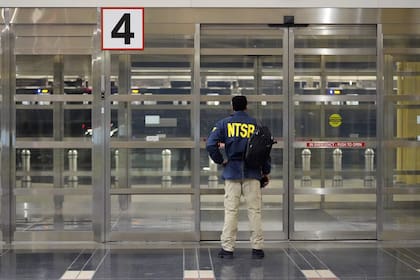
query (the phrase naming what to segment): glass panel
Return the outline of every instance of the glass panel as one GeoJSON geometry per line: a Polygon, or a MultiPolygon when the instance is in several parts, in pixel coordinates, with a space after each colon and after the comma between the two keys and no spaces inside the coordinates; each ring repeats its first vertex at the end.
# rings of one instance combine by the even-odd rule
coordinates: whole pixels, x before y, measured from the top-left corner
{"type": "Polygon", "coordinates": [[[113,231],[130,232],[156,233],[156,236],[163,232],[193,232],[194,228],[194,211],[192,205],[192,200],[190,195],[130,195],[126,197],[130,202],[128,209],[122,213],[120,209],[121,196],[111,196],[111,220],[113,231]]]}
{"type": "MultiPolygon", "coordinates": [[[[261,92],[261,95],[283,95],[283,72],[282,74],[283,65],[282,56],[273,56],[267,57],[261,57],[261,79],[260,83],[262,88],[257,92],[261,92]]],[[[260,104],[264,105],[264,101],[260,104]]]]}
{"type": "Polygon", "coordinates": [[[183,188],[191,188],[191,150],[184,148],[153,148],[141,149],[143,148],[129,149],[120,148],[112,150],[111,161],[112,172],[114,185],[111,187],[120,188],[124,187],[125,180],[128,180],[130,188],[136,189],[143,188],[156,188],[160,190],[170,187],[183,188]],[[128,170],[122,167],[121,162],[126,154],[128,157],[128,170]]]}
{"type": "Polygon", "coordinates": [[[375,101],[369,101],[341,100],[339,101],[324,102],[320,101],[312,102],[299,101],[295,102],[295,110],[296,114],[295,121],[295,135],[297,139],[312,140],[327,140],[340,138],[351,139],[355,141],[375,138],[376,134],[376,106],[375,101]]]}
{"type": "MultiPolygon", "coordinates": [[[[16,137],[46,137],[53,138],[53,112],[52,108],[42,107],[38,110],[34,110],[22,109],[23,106],[17,106],[16,111],[16,120],[17,124],[16,131],[16,137]]],[[[26,102],[25,100],[21,102],[26,102]]]]}
{"type": "Polygon", "coordinates": [[[177,103],[188,102],[181,99],[180,100],[163,102],[159,101],[146,101],[148,104],[140,108],[133,106],[131,114],[132,119],[136,121],[131,124],[132,138],[147,140],[148,137],[155,136],[159,137],[159,139],[172,138],[178,138],[183,137],[189,139],[191,138],[191,127],[190,125],[191,121],[190,117],[191,113],[189,107],[184,106],[174,107],[172,104],[168,106],[161,105],[159,110],[156,106],[152,106],[147,102],[152,102],[156,104],[175,102],[177,103]],[[147,106],[151,106],[150,110],[147,106]]]}
{"type": "Polygon", "coordinates": [[[324,48],[331,49],[335,48],[342,49],[375,49],[377,44],[376,37],[376,30],[370,26],[312,26],[308,28],[295,29],[297,30],[294,44],[295,48],[300,48],[311,49],[324,48]]]}
{"type": "Polygon", "coordinates": [[[376,56],[344,55],[325,56],[305,55],[295,55],[295,71],[294,88],[295,94],[304,95],[321,95],[336,96],[349,95],[353,96],[376,95],[376,56]]]}
{"type": "Polygon", "coordinates": [[[242,56],[201,56],[201,67],[202,77],[201,94],[211,96],[237,94],[257,94],[254,73],[254,60],[252,57],[242,56]]]}
{"type": "MultiPolygon", "coordinates": [[[[192,95],[193,39],[194,25],[151,24],[147,27],[149,31],[145,44],[151,54],[111,54],[111,160],[112,177],[111,196],[111,215],[113,224],[112,231],[118,233],[140,232],[145,233],[156,233],[153,238],[159,241],[159,232],[170,232],[193,233],[195,220],[192,195],[184,193],[192,188],[192,178],[193,138],[194,132],[192,112],[192,95]],[[151,196],[150,192],[157,192],[151,196]]],[[[114,234],[116,239],[120,238],[118,234],[114,234]]]]}
{"type": "MultiPolygon", "coordinates": [[[[75,231],[91,231],[92,226],[91,217],[92,208],[91,199],[92,176],[91,137],[91,105],[84,95],[89,95],[91,91],[88,86],[88,80],[91,76],[90,69],[91,55],[16,55],[16,62],[16,181],[16,212],[17,232],[24,231],[60,231],[64,230],[75,231]],[[52,101],[53,97],[59,100],[52,101]]],[[[64,235],[56,238],[65,238],[64,235]]]]}
{"type": "MultiPolygon", "coordinates": [[[[420,92],[420,60],[417,54],[419,51],[418,47],[419,34],[393,35],[393,26],[385,26],[385,30],[389,32],[384,38],[385,82],[385,93],[384,130],[385,134],[384,167],[384,193],[383,197],[384,217],[383,221],[384,235],[386,239],[417,239],[420,231],[420,168],[419,164],[420,152],[420,103],[418,99],[420,92]]],[[[413,25],[414,31],[419,26],[413,25]]]]}
{"type": "Polygon", "coordinates": [[[195,25],[193,24],[167,23],[160,23],[158,24],[150,22],[144,26],[146,35],[145,38],[145,49],[161,48],[165,48],[172,49],[179,48],[190,49],[194,47],[194,37],[193,37],[195,25]]]}
{"type": "MultiPolygon", "coordinates": [[[[16,120],[17,124],[16,133],[16,137],[21,138],[53,138],[53,134],[54,128],[53,123],[53,118],[54,106],[47,106],[59,102],[43,101],[34,102],[32,101],[18,101],[16,107],[16,120]],[[38,103],[34,106],[29,104],[22,105],[27,102],[38,103]]],[[[65,138],[76,137],[91,136],[91,109],[87,106],[80,106],[68,104],[69,103],[76,103],[74,102],[67,102],[63,109],[64,130],[63,134],[65,138]]],[[[84,101],[78,101],[81,103],[84,101]]]]}
{"type": "Polygon", "coordinates": [[[282,95],[282,56],[265,57],[233,56],[201,56],[201,76],[205,77],[202,82],[201,90],[201,94],[209,96],[226,95],[282,95]],[[255,72],[259,73],[257,77],[255,72]]]}
{"type": "Polygon", "coordinates": [[[376,195],[372,194],[367,195],[363,194],[355,195],[338,194],[334,195],[295,195],[295,204],[299,206],[300,210],[295,212],[295,219],[300,222],[295,224],[295,231],[316,232],[320,234],[326,234],[326,231],[337,232],[372,231],[373,233],[376,229],[376,224],[375,220],[376,214],[376,195]],[[350,203],[360,206],[350,210],[345,209],[343,205],[350,203]]]}
{"type": "Polygon", "coordinates": [[[237,25],[225,26],[220,26],[214,25],[212,26],[203,26],[201,37],[201,48],[211,48],[215,49],[220,48],[226,48],[230,49],[237,48],[253,48],[257,49],[272,48],[283,49],[283,38],[282,36],[283,30],[276,27],[271,28],[267,28],[267,26],[260,26],[256,25],[252,26],[241,26],[237,25]]]}
{"type": "Polygon", "coordinates": [[[375,28],[361,27],[333,27],[327,26],[304,29],[296,29],[295,41],[294,106],[294,188],[293,215],[294,219],[293,230],[297,238],[376,238],[376,146],[376,35],[375,28]],[[298,232],[305,232],[302,236],[298,232]]]}
{"type": "MultiPolygon", "coordinates": [[[[263,190],[263,230],[276,233],[266,235],[266,239],[280,239],[284,236],[278,233],[284,231],[283,224],[283,141],[283,58],[281,54],[283,43],[283,29],[254,26],[232,26],[203,26],[201,33],[201,55],[200,124],[200,136],[204,143],[216,122],[232,113],[231,98],[235,95],[248,95],[248,107],[247,112],[265,125],[269,127],[278,144],[273,146],[271,180],[267,191],[263,190]],[[222,49],[223,55],[220,55],[222,49]]],[[[218,240],[223,226],[223,193],[224,183],[221,178],[222,168],[210,160],[205,149],[201,149],[200,156],[200,167],[201,171],[200,182],[202,194],[201,199],[201,231],[212,239],[218,240]],[[214,189],[221,190],[216,193],[214,189]]],[[[245,205],[242,203],[239,216],[238,239],[249,240],[249,224],[245,205]]]]}
{"type": "Polygon", "coordinates": [[[91,200],[89,196],[85,195],[62,195],[56,194],[55,189],[48,187],[44,187],[39,183],[34,182],[31,187],[37,189],[38,195],[29,194],[18,190],[18,195],[16,197],[16,232],[41,231],[92,231],[91,214],[91,200]],[[62,207],[57,209],[58,204],[62,207]]]}

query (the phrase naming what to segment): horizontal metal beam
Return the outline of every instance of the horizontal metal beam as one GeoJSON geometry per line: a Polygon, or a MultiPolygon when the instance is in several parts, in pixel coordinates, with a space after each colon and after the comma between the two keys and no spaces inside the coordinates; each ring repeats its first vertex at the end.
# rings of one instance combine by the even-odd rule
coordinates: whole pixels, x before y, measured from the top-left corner
{"type": "MultiPolygon", "coordinates": [[[[184,95],[174,94],[132,94],[130,95],[123,94],[119,95],[111,95],[110,98],[111,101],[131,102],[136,101],[157,101],[155,102],[164,101],[171,101],[171,102],[175,100],[180,101],[191,101],[192,99],[192,95],[188,95],[182,94],[184,95]]],[[[146,109],[148,105],[144,105],[146,109]]],[[[182,106],[184,105],[180,105],[178,106],[182,106]]]]}
{"type": "Polygon", "coordinates": [[[133,231],[111,231],[110,236],[110,241],[141,241],[145,242],[150,241],[183,241],[190,242],[196,239],[195,233],[192,230],[191,232],[187,231],[182,231],[178,232],[174,230],[171,230],[167,232],[160,231],[156,231],[148,230],[149,231],[141,230],[137,230],[133,231]]]}
{"type": "Polygon", "coordinates": [[[237,56],[258,55],[265,55],[263,56],[272,55],[277,55],[279,56],[283,54],[283,52],[282,48],[231,48],[225,47],[223,48],[205,48],[201,49],[201,55],[207,55],[222,56],[226,55],[233,56],[237,56]]]}
{"type": "Polygon", "coordinates": [[[367,194],[376,194],[376,188],[353,188],[335,187],[317,188],[309,187],[307,188],[295,188],[294,190],[294,194],[303,195],[301,194],[319,195],[340,194],[346,195],[367,194]]]}
{"type": "Polygon", "coordinates": [[[159,139],[159,141],[142,141],[138,140],[132,141],[121,141],[112,139],[110,144],[111,148],[127,148],[131,149],[142,148],[156,149],[167,148],[169,149],[174,148],[194,148],[194,142],[190,139],[183,139],[173,140],[177,138],[172,138],[170,139],[159,139]]]}
{"type": "MultiPolygon", "coordinates": [[[[86,102],[93,101],[93,96],[89,94],[66,94],[62,95],[46,94],[18,94],[14,96],[14,100],[17,102],[29,101],[32,102],[49,102],[47,101],[54,102],[86,102]]],[[[42,104],[38,106],[42,107],[42,104]]]]}
{"type": "Polygon", "coordinates": [[[81,137],[74,140],[62,141],[56,141],[39,139],[34,141],[35,140],[16,140],[16,148],[19,149],[27,148],[42,149],[58,149],[73,148],[92,149],[92,139],[87,137],[81,137]]]}

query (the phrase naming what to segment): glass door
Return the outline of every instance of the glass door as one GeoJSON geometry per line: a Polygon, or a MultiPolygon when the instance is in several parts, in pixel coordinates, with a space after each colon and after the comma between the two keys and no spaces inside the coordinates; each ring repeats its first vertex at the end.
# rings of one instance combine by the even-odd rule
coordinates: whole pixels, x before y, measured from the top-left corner
{"type": "Polygon", "coordinates": [[[377,62],[376,45],[376,26],[311,26],[304,28],[289,28],[290,59],[289,102],[290,111],[288,139],[291,144],[290,155],[290,177],[289,181],[290,197],[290,239],[312,239],[316,240],[335,239],[376,239],[377,210],[376,203],[377,185],[376,181],[377,135],[377,91],[376,84],[377,62]]]}
{"type": "Polygon", "coordinates": [[[92,56],[92,35],[96,24],[95,11],[78,9],[55,9],[45,10],[45,15],[28,23],[27,19],[32,18],[33,9],[16,9],[13,15],[15,19],[12,26],[15,33],[14,58],[14,66],[15,80],[10,91],[11,128],[14,135],[11,152],[11,170],[13,193],[11,208],[12,226],[14,233],[14,240],[21,241],[33,240],[38,241],[93,240],[92,211],[92,147],[91,138],[85,132],[91,121],[92,109],[92,97],[90,83],[92,76],[91,68],[92,56]],[[49,18],[53,15],[62,20],[51,23],[49,18]],[[77,35],[71,31],[77,28],[77,35]],[[71,20],[66,22],[67,15],[71,20]]]}
{"type": "Polygon", "coordinates": [[[198,217],[196,213],[197,198],[194,181],[196,169],[194,162],[195,145],[194,138],[196,127],[195,122],[193,88],[192,83],[194,35],[194,25],[158,25],[148,24],[146,28],[147,37],[145,42],[146,48],[144,52],[123,53],[113,52],[111,56],[110,133],[110,158],[111,164],[110,215],[111,225],[110,240],[115,241],[135,240],[142,241],[198,241],[198,217]],[[164,34],[157,32],[160,28],[168,31],[164,34]]]}
{"type": "Polygon", "coordinates": [[[419,210],[420,200],[420,167],[419,163],[420,151],[420,83],[420,64],[418,43],[420,39],[418,32],[418,25],[413,24],[408,28],[396,24],[383,26],[384,40],[384,71],[385,75],[384,96],[384,168],[384,187],[382,195],[383,213],[383,234],[382,239],[392,240],[411,239],[418,239],[420,228],[419,210]]]}
{"type": "MultiPolygon", "coordinates": [[[[377,52],[376,26],[314,26],[302,27],[264,26],[226,26],[210,25],[201,27],[200,54],[200,135],[202,139],[200,156],[201,166],[200,186],[201,240],[218,240],[223,222],[223,183],[220,179],[221,170],[209,160],[204,147],[205,139],[215,122],[231,112],[230,100],[234,94],[247,95],[249,102],[249,113],[270,127],[278,143],[273,146],[271,183],[263,192],[263,225],[266,240],[299,239],[325,240],[330,239],[376,239],[377,205],[376,195],[377,111],[377,52]]],[[[240,208],[238,239],[248,240],[249,236],[246,209],[240,208]]]]}
{"type": "MultiPolygon", "coordinates": [[[[285,131],[284,120],[287,120],[285,96],[288,88],[286,83],[287,55],[287,29],[274,27],[253,25],[247,26],[230,26],[210,25],[201,27],[200,54],[200,206],[200,216],[201,240],[219,240],[223,224],[224,210],[223,206],[224,188],[224,183],[221,179],[221,169],[209,159],[205,146],[205,141],[216,121],[227,116],[232,112],[231,103],[232,95],[246,95],[248,100],[248,113],[270,128],[277,142],[273,147],[272,154],[272,162],[271,181],[269,186],[263,190],[263,226],[266,240],[288,239],[287,208],[288,203],[287,172],[287,153],[285,153],[283,136],[285,131]]],[[[249,240],[249,227],[246,207],[242,204],[239,213],[238,240],[249,240]]]]}

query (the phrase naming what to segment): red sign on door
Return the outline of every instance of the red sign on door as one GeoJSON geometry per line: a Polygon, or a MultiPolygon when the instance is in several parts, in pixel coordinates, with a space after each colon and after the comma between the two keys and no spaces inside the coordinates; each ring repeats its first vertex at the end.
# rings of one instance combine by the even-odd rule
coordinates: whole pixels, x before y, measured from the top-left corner
{"type": "Polygon", "coordinates": [[[311,141],[306,143],[306,147],[309,148],[363,148],[367,145],[366,144],[365,142],[345,141],[335,141],[331,142],[327,141],[311,141]]]}

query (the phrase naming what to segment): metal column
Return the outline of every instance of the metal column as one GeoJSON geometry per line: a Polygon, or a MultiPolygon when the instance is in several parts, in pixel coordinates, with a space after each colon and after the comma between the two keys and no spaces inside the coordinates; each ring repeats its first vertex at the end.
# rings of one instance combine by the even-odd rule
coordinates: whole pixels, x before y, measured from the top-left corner
{"type": "MultiPolygon", "coordinates": [[[[123,55],[119,55],[118,72],[118,79],[119,95],[127,95],[131,93],[131,55],[121,54],[123,55]]],[[[131,185],[131,179],[129,175],[129,170],[131,169],[131,165],[129,157],[129,149],[120,149],[118,152],[118,168],[115,173],[118,179],[115,184],[115,188],[129,188],[131,185]]],[[[127,140],[131,138],[131,102],[118,102],[118,140],[127,140]]],[[[128,210],[131,199],[131,196],[127,195],[118,195],[120,210],[128,210]]]]}
{"type": "Polygon", "coordinates": [[[294,231],[294,224],[295,220],[294,213],[294,187],[295,189],[294,180],[295,173],[294,170],[294,158],[295,154],[293,142],[294,144],[294,122],[295,118],[294,105],[294,60],[294,28],[287,28],[284,33],[283,40],[283,79],[287,84],[283,84],[283,94],[284,98],[283,109],[283,134],[284,138],[283,167],[285,175],[283,181],[284,188],[283,203],[283,229],[286,239],[292,238],[292,234],[294,231]]]}
{"type": "Polygon", "coordinates": [[[377,125],[376,129],[377,133],[376,137],[377,139],[377,152],[376,159],[377,157],[376,180],[376,202],[377,209],[376,213],[377,227],[377,240],[383,240],[384,203],[383,198],[385,186],[389,186],[387,181],[385,178],[385,171],[386,165],[383,163],[388,161],[390,157],[385,156],[384,149],[385,151],[384,140],[389,139],[384,132],[385,125],[392,125],[393,122],[388,121],[384,118],[390,118],[390,108],[384,103],[385,95],[389,92],[385,92],[385,88],[392,90],[393,88],[393,81],[392,68],[388,70],[390,75],[386,75],[384,64],[384,56],[383,31],[382,26],[380,23],[377,27],[377,90],[376,94],[377,100],[376,104],[377,112],[377,125]],[[390,78],[386,81],[390,83],[390,87],[385,87],[385,77],[390,78]]]}
{"type": "Polygon", "coordinates": [[[93,149],[92,153],[93,189],[92,195],[93,211],[92,215],[94,240],[98,242],[105,242],[109,240],[110,228],[110,165],[111,160],[110,149],[110,105],[109,101],[110,89],[110,55],[109,51],[101,51],[100,9],[97,10],[97,28],[93,38],[93,46],[94,52],[92,56],[92,89],[93,98],[92,113],[93,149]]]}
{"type": "Polygon", "coordinates": [[[9,23],[14,10],[6,7],[3,11],[5,22],[5,26],[0,35],[0,43],[1,59],[0,68],[2,80],[0,80],[1,86],[1,119],[0,123],[1,139],[1,174],[0,178],[1,186],[1,225],[3,237],[3,241],[9,243],[13,241],[16,224],[16,219],[15,198],[13,191],[16,185],[15,150],[15,115],[16,109],[14,99],[16,89],[15,48],[15,35],[13,31],[13,26],[9,23]]]}
{"type": "Polygon", "coordinates": [[[200,241],[200,207],[201,209],[200,200],[200,128],[200,88],[201,84],[200,69],[200,51],[201,47],[200,42],[200,31],[201,27],[199,23],[195,25],[194,44],[193,73],[192,82],[192,98],[191,127],[192,133],[194,140],[194,146],[192,156],[192,164],[191,168],[192,174],[192,181],[193,195],[191,200],[194,211],[194,229],[195,241],[200,241]]]}
{"type": "MultiPolygon", "coordinates": [[[[64,95],[64,60],[63,55],[57,55],[54,57],[53,72],[53,91],[54,95],[64,95]]],[[[53,133],[54,141],[62,141],[64,136],[64,115],[63,102],[53,102],[53,133]]],[[[53,154],[53,168],[54,188],[64,188],[64,178],[63,174],[64,170],[64,153],[63,149],[54,149],[53,154]]],[[[60,230],[64,229],[62,208],[63,210],[64,195],[59,194],[53,196],[54,204],[54,227],[56,230],[60,230]]]]}

